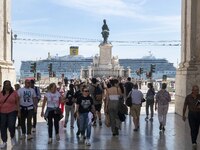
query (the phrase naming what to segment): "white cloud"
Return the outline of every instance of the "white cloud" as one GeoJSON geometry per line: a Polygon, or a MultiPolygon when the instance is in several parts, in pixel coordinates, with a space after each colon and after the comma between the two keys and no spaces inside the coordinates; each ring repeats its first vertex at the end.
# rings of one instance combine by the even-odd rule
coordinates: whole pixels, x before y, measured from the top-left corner
{"type": "Polygon", "coordinates": [[[54,3],[65,7],[68,7],[81,10],[82,11],[89,12],[91,15],[96,16],[105,16],[105,15],[109,16],[113,16],[126,17],[132,19],[137,19],[141,21],[148,22],[155,22],[155,25],[158,24],[170,26],[177,28],[177,27],[180,28],[180,19],[181,17],[176,15],[168,16],[149,15],[145,10],[145,4],[146,4],[148,0],[50,0],[54,3]]]}
{"type": "Polygon", "coordinates": [[[27,19],[17,20],[13,20],[14,23],[15,21],[15,25],[20,26],[30,25],[37,24],[43,22],[45,22],[49,20],[48,18],[38,18],[34,19],[27,19]]]}
{"type": "Polygon", "coordinates": [[[136,0],[128,1],[124,2],[123,0],[58,0],[52,0],[54,3],[62,6],[74,8],[79,9],[84,11],[89,12],[92,14],[105,15],[131,17],[139,18],[142,17],[138,12],[142,11],[141,7],[145,2],[147,0],[136,0]]]}

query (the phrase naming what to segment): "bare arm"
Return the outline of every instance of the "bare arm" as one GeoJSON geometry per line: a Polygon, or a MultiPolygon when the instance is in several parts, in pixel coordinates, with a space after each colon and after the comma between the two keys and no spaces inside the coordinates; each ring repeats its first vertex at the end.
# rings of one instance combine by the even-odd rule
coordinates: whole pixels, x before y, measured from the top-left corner
{"type": "Polygon", "coordinates": [[[20,101],[19,96],[16,96],[16,102],[18,114],[18,117],[20,117],[20,101]]]}
{"type": "Polygon", "coordinates": [[[184,122],[186,119],[185,112],[186,114],[187,105],[186,100],[185,100],[183,108],[183,111],[182,118],[184,122]]]}
{"type": "Polygon", "coordinates": [[[44,109],[47,101],[47,97],[44,97],[42,105],[41,117],[45,116],[44,115],[44,109]]]}

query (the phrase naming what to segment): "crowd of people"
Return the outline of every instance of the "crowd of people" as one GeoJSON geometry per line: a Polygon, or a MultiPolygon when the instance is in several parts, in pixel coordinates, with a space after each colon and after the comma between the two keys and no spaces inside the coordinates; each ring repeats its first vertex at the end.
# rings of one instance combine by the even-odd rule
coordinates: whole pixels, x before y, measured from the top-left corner
{"type": "MultiPolygon", "coordinates": [[[[145,96],[138,88],[138,84],[132,81],[130,77],[126,79],[116,78],[110,78],[105,79],[95,78],[85,80],[84,82],[72,80],[64,87],[61,82],[55,83],[50,83],[46,91],[42,100],[42,110],[40,115],[47,121],[48,129],[48,144],[51,144],[53,140],[53,125],[55,129],[55,138],[58,142],[60,140],[59,129],[59,122],[64,116],[64,128],[66,128],[69,124],[71,129],[74,129],[75,121],[77,128],[76,135],[80,140],[80,142],[85,142],[86,145],[91,146],[91,131],[92,126],[102,126],[102,112],[108,116],[109,125],[113,136],[118,136],[121,128],[121,124],[124,120],[123,115],[126,115],[126,108],[133,119],[133,131],[138,133],[140,126],[140,112],[142,103],[146,102],[146,116],[145,120],[153,122],[154,110],[158,111],[159,131],[165,131],[168,108],[171,100],[170,93],[166,90],[167,84],[163,83],[161,88],[156,94],[152,83],[147,83],[148,89],[145,96]],[[129,108],[124,104],[129,96],[132,102],[131,106],[129,108]],[[119,114],[119,110],[121,112],[122,106],[119,102],[123,103],[124,114],[119,114]]],[[[15,85],[15,89],[11,86],[11,82],[8,80],[4,81],[2,90],[0,94],[0,122],[1,138],[4,143],[0,145],[0,149],[6,147],[7,141],[7,129],[10,131],[11,143],[14,147],[16,143],[15,132],[16,123],[18,118],[17,128],[21,129],[21,140],[25,139],[30,140],[33,138],[32,133],[36,131],[37,127],[37,113],[38,103],[41,99],[41,95],[39,87],[35,86],[35,80],[31,80],[27,79],[23,88],[18,84],[15,85]]],[[[190,95],[186,97],[183,112],[183,120],[185,121],[185,116],[186,108],[189,107],[189,122],[191,130],[192,143],[196,146],[196,142],[200,121],[199,113],[200,111],[200,98],[198,86],[194,86],[190,95]]]]}

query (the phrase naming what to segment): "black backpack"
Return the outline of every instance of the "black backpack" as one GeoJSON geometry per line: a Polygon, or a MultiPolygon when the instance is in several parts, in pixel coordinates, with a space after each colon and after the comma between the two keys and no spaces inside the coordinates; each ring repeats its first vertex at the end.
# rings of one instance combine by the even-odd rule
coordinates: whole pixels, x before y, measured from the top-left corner
{"type": "Polygon", "coordinates": [[[70,100],[68,101],[70,102],[66,102],[67,105],[72,105],[73,104],[74,92],[69,90],[68,90],[66,95],[66,99],[70,100]]]}
{"type": "Polygon", "coordinates": [[[99,84],[96,86],[94,86],[94,94],[93,94],[96,101],[102,101],[102,97],[103,91],[99,84]]]}

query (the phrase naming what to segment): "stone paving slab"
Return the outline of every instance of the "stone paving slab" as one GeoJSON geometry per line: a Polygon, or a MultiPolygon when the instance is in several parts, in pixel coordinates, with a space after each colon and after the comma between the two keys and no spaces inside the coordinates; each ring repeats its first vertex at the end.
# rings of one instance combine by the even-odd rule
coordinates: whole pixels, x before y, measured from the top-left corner
{"type": "Polygon", "coordinates": [[[184,123],[179,115],[173,114],[173,105],[170,105],[169,113],[167,119],[167,124],[165,132],[159,132],[159,125],[157,117],[157,114],[155,114],[153,122],[147,121],[146,123],[145,119],[144,108],[142,110],[140,121],[140,128],[138,132],[134,132],[133,129],[134,128],[131,117],[127,116],[126,122],[122,123],[122,127],[119,136],[115,137],[112,136],[111,129],[106,127],[103,123],[102,127],[96,126],[98,127],[92,127],[91,143],[92,143],[90,147],[86,146],[83,142],[80,142],[76,135],[77,128],[71,129],[68,125],[67,129],[63,128],[63,119],[60,123],[60,135],[61,139],[58,143],[55,139],[55,135],[53,138],[53,144],[47,144],[48,139],[48,135],[47,124],[43,118],[39,117],[40,112],[38,115],[38,121],[36,133],[32,134],[35,136],[31,141],[25,140],[20,140],[19,138],[21,130],[16,130],[17,145],[12,148],[11,146],[10,139],[8,139],[7,149],[21,150],[24,149],[42,149],[40,150],[47,149],[114,149],[127,150],[131,149],[138,150],[190,150],[192,145],[191,146],[190,134],[188,128],[188,122],[184,123]]]}

